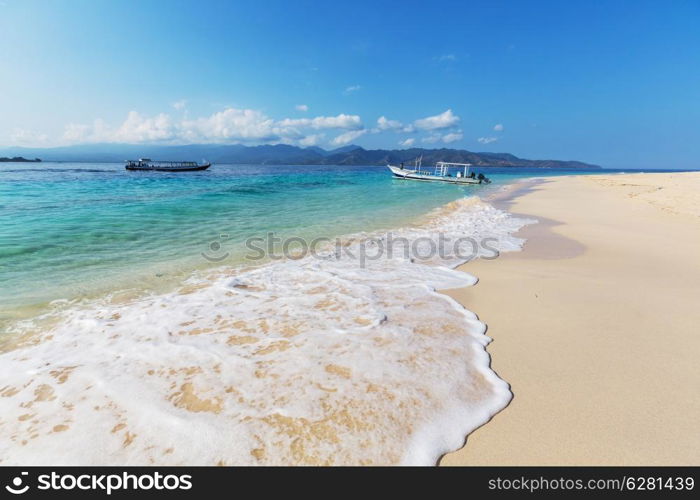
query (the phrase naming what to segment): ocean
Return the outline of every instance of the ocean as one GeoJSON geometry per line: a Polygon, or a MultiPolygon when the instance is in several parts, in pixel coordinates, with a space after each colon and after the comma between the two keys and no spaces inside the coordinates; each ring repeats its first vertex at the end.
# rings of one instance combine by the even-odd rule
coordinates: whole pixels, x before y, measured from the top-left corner
{"type": "Polygon", "coordinates": [[[274,233],[280,237],[334,237],[346,234],[399,227],[446,203],[465,196],[476,195],[517,178],[568,173],[525,169],[488,170],[495,183],[489,186],[466,186],[394,181],[384,167],[291,166],[257,166],[217,165],[207,171],[183,174],[126,172],[121,164],[55,163],[30,164],[0,163],[0,302],[0,321],[14,318],[23,308],[47,306],[48,302],[98,296],[118,289],[135,288],[151,289],[183,278],[195,270],[219,265],[245,263],[245,239],[274,233]],[[218,259],[227,254],[224,260],[207,260],[202,254],[218,259]]]}
{"type": "Polygon", "coordinates": [[[484,169],[493,184],[464,186],[394,180],[384,167],[214,165],[209,171],[180,174],[125,171],[120,164],[46,163],[38,164],[0,164],[0,308],[4,330],[0,366],[0,407],[7,439],[0,442],[1,464],[431,464],[447,451],[460,447],[467,433],[486,422],[512,398],[507,384],[490,369],[485,328],[475,315],[436,290],[474,285],[476,278],[454,268],[470,258],[492,258],[499,252],[519,250],[524,242],[514,233],[533,220],[509,214],[488,204],[488,198],[514,181],[542,176],[602,173],[543,169],[484,169]]]}

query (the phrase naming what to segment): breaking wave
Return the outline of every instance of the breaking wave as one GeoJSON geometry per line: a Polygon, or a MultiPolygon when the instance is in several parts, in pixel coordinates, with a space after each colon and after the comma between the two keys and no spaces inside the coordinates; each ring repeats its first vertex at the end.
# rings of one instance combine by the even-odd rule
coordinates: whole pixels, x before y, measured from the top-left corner
{"type": "MultiPolygon", "coordinates": [[[[330,250],[319,256],[273,262],[253,268],[224,268],[193,276],[174,292],[129,299],[109,297],[70,307],[16,325],[12,343],[0,356],[0,458],[2,464],[244,465],[249,464],[434,464],[443,453],[461,447],[465,436],[507,405],[511,397],[509,386],[490,369],[485,327],[474,314],[437,290],[473,285],[477,278],[453,269],[465,259],[452,254],[420,260],[397,255],[364,262],[342,257],[330,250]]],[[[515,217],[474,198],[465,198],[434,211],[419,224],[391,233],[428,246],[442,234],[455,238],[492,239],[499,251],[517,251],[524,242],[512,234],[530,221],[515,217]]],[[[370,237],[382,241],[386,234],[356,236],[348,246],[370,237]]]]}

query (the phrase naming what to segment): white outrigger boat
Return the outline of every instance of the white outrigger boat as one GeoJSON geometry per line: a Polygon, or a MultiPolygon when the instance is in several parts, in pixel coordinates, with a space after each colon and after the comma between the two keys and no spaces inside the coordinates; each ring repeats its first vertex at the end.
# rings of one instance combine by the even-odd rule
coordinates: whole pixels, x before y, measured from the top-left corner
{"type": "Polygon", "coordinates": [[[441,182],[445,182],[457,184],[475,184],[490,183],[491,181],[482,174],[477,174],[468,171],[472,165],[467,163],[437,162],[434,169],[422,168],[422,157],[415,161],[414,168],[406,168],[402,162],[399,166],[387,165],[395,178],[411,180],[441,182]],[[452,166],[460,169],[455,173],[454,177],[449,170],[452,166]]]}

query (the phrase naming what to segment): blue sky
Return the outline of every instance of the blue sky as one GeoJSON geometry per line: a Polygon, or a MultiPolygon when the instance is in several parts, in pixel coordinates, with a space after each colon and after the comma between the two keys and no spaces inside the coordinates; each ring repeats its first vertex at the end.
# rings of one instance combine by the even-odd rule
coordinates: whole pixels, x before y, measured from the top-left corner
{"type": "Polygon", "coordinates": [[[577,159],[612,167],[700,168],[700,1],[647,2],[633,1],[540,2],[506,1],[413,2],[203,1],[67,1],[0,0],[0,146],[46,146],[91,142],[178,143],[205,142],[254,144],[279,142],[332,148],[352,142],[368,148],[455,147],[478,151],[508,152],[527,158],[577,159]]]}

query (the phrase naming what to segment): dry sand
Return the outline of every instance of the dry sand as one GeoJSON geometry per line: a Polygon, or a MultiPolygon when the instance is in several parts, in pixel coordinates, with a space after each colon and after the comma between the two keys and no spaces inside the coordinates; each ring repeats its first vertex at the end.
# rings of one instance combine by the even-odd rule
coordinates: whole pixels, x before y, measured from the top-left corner
{"type": "Polygon", "coordinates": [[[462,267],[481,279],[477,286],[447,292],[488,324],[488,334],[495,340],[489,347],[494,370],[513,387],[513,403],[470,436],[465,447],[442,458],[441,465],[700,465],[700,173],[584,176],[552,178],[526,189],[503,207],[514,213],[531,215],[543,222],[520,231],[528,240],[523,252],[506,254],[493,261],[474,261],[462,267]]]}

